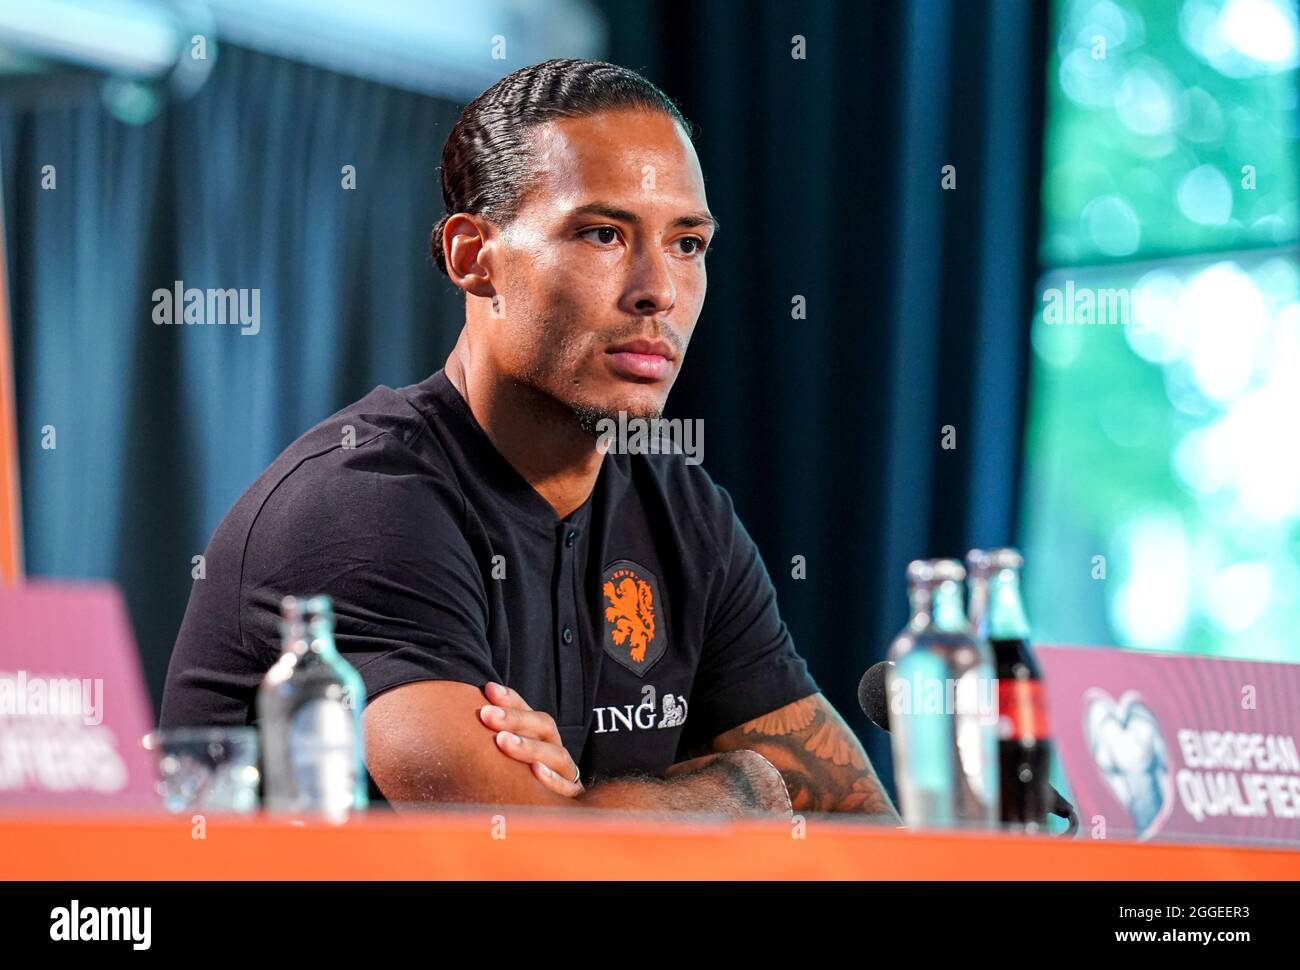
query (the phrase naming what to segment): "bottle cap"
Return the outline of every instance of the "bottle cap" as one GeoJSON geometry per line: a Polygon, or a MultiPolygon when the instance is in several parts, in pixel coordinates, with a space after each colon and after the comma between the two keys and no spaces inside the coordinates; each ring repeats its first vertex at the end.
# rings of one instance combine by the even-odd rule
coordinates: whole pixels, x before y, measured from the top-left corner
{"type": "Polygon", "coordinates": [[[960,582],[966,579],[966,571],[961,562],[955,559],[940,559],[934,561],[932,565],[932,582],[937,583],[952,581],[960,582]]]}
{"type": "Polygon", "coordinates": [[[288,595],[282,598],[280,608],[281,617],[284,621],[289,622],[296,620],[301,620],[303,615],[302,605],[300,601],[296,596],[288,595]]]}
{"type": "Polygon", "coordinates": [[[303,608],[308,615],[314,617],[318,616],[323,617],[332,618],[333,614],[332,599],[328,595],[318,594],[306,601],[303,608]]]}
{"type": "Polygon", "coordinates": [[[987,566],[990,575],[994,572],[1006,569],[1019,570],[1023,568],[1024,561],[1021,553],[1016,548],[1005,547],[988,551],[986,555],[987,566]]]}
{"type": "Polygon", "coordinates": [[[921,559],[912,561],[907,568],[907,580],[910,586],[925,585],[931,583],[933,570],[933,561],[921,559]]]}
{"type": "Polygon", "coordinates": [[[281,615],[279,625],[281,640],[285,646],[298,650],[298,645],[306,640],[307,625],[304,618],[303,609],[303,600],[291,595],[282,598],[280,608],[281,615]]]}
{"type": "Polygon", "coordinates": [[[988,575],[988,554],[986,550],[976,548],[969,551],[965,558],[968,575],[972,578],[982,578],[988,575]]]}

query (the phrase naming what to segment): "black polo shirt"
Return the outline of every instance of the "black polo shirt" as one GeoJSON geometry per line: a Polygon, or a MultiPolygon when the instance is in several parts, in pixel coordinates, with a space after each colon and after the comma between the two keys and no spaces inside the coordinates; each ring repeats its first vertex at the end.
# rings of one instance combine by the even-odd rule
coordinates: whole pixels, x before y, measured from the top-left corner
{"type": "Polygon", "coordinates": [[[781,620],[769,574],[725,491],[681,455],[606,454],[592,496],[563,521],[492,445],[442,370],[420,383],[396,390],[382,385],[296,439],[261,475],[221,521],[205,553],[205,577],[195,581],[167,674],[160,721],[162,727],[254,724],[257,685],[279,654],[278,607],[282,596],[324,593],[334,598],[337,646],[364,681],[368,700],[398,685],[425,680],[452,680],[481,687],[491,679],[516,689],[533,708],[551,713],[586,782],[635,771],[661,774],[691,746],[819,690],[781,620]]]}

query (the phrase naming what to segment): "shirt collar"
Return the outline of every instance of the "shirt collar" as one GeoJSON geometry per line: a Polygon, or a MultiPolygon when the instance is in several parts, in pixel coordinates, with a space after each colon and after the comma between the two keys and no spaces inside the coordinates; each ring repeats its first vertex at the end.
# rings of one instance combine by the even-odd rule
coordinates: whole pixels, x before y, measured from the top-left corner
{"type": "MultiPolygon", "coordinates": [[[[473,474],[488,485],[531,523],[552,531],[558,528],[585,528],[591,517],[591,509],[611,463],[606,456],[592,492],[578,509],[561,521],[550,504],[537,492],[496,448],[478,422],[468,404],[446,375],[444,369],[440,369],[417,386],[417,400],[431,397],[440,405],[439,412],[451,415],[446,424],[474,465],[473,474]]],[[[429,418],[428,411],[417,403],[417,408],[429,418]]]]}

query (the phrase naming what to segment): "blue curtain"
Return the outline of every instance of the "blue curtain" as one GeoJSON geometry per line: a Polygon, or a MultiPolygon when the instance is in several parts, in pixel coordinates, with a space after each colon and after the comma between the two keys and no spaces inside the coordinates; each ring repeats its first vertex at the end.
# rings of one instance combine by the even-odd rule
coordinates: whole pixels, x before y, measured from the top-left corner
{"type": "Polygon", "coordinates": [[[26,564],[29,575],[114,578],[124,589],[155,700],[192,582],[192,557],[201,553],[221,516],[278,452],[302,431],[381,382],[396,386],[421,379],[440,365],[459,328],[460,302],[426,255],[428,232],[441,210],[436,167],[458,106],[226,46],[207,85],[191,100],[171,104],[150,123],[137,127],[113,120],[92,92],[74,93],[57,104],[0,113],[14,339],[26,564]],[[230,326],[156,326],[152,293],[179,280],[187,287],[260,289],[260,328],[255,335],[230,326]],[[344,166],[355,167],[355,189],[344,189],[344,166]],[[53,426],[55,448],[41,447],[44,427],[53,426]],[[54,189],[41,188],[46,165],[53,166],[54,189]]]}

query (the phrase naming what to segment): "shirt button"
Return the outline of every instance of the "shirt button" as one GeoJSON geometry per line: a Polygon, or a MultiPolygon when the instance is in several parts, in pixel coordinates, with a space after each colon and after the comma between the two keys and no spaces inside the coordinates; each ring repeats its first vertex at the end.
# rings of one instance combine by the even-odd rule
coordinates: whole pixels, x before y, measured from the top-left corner
{"type": "Polygon", "coordinates": [[[564,626],[562,633],[562,639],[565,644],[571,644],[573,640],[573,634],[572,629],[568,626],[564,626]]]}
{"type": "Polygon", "coordinates": [[[576,531],[569,531],[565,538],[565,547],[572,547],[576,539],[577,535],[576,531]]]}

